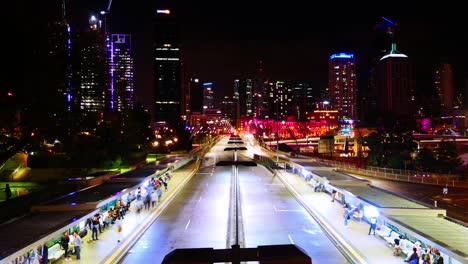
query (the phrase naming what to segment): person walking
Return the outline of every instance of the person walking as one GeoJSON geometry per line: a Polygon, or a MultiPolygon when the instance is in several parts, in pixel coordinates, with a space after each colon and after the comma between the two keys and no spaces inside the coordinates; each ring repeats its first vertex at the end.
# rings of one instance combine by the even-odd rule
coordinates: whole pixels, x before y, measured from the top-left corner
{"type": "Polygon", "coordinates": [[[68,232],[69,231],[65,231],[63,236],[60,241],[60,244],[63,249],[64,249],[64,253],[65,261],[69,261],[71,259],[68,256],[68,251],[69,247],[70,239],[68,232]]]}
{"type": "Polygon", "coordinates": [[[81,259],[81,250],[82,240],[79,234],[75,231],[74,233],[73,231],[74,241],[74,246],[76,257],[77,260],[81,259]]]}
{"type": "Polygon", "coordinates": [[[369,236],[372,232],[374,236],[375,235],[375,231],[376,227],[377,219],[376,217],[372,217],[370,220],[370,226],[368,234],[369,236]]]}
{"type": "Polygon", "coordinates": [[[9,200],[11,198],[12,194],[12,192],[9,184],[6,184],[5,189],[6,196],[6,200],[9,200]]]}

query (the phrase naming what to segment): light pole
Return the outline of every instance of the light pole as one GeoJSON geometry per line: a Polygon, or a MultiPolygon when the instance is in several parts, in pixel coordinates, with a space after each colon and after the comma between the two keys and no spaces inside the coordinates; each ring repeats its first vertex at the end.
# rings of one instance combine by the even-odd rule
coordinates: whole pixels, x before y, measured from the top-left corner
{"type": "Polygon", "coordinates": [[[279,110],[279,101],[277,97],[276,102],[276,136],[276,165],[279,166],[279,110]]]}

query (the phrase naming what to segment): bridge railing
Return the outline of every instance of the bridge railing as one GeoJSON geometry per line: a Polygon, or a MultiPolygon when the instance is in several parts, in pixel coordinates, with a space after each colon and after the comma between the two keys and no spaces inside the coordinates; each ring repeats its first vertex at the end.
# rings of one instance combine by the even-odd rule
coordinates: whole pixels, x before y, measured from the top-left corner
{"type": "Polygon", "coordinates": [[[454,174],[447,174],[428,172],[406,170],[387,168],[367,166],[365,167],[358,167],[354,164],[344,162],[340,161],[321,159],[320,162],[325,163],[345,172],[355,174],[385,179],[426,184],[445,186],[468,188],[468,177],[454,174]]]}

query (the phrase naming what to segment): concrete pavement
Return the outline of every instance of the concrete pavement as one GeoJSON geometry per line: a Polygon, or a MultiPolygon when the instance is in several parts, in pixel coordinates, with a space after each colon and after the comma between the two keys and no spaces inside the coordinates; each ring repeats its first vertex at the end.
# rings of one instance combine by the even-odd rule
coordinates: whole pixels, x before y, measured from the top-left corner
{"type": "MultiPolygon", "coordinates": [[[[324,192],[314,192],[313,187],[301,177],[287,172],[282,171],[277,174],[288,188],[295,194],[297,198],[314,216],[329,233],[339,247],[348,252],[353,256],[352,262],[365,264],[370,263],[403,263],[403,257],[396,257],[392,255],[392,250],[383,239],[378,236],[368,235],[369,224],[363,221],[349,220],[349,227],[345,227],[342,215],[343,211],[341,203],[337,202],[332,203],[330,196],[324,192]]],[[[66,261],[62,258],[54,263],[116,263],[133,244],[137,238],[156,218],[193,174],[198,166],[194,161],[173,173],[169,184],[169,190],[163,194],[162,200],[155,209],[138,212],[133,208],[125,215],[125,219],[117,221],[114,225],[107,228],[104,232],[99,234],[99,241],[90,241],[91,231],[83,238],[84,242],[82,246],[82,259],[77,261],[75,255],[71,255],[72,261],[66,261]],[[120,232],[118,226],[122,227],[120,232]]]]}

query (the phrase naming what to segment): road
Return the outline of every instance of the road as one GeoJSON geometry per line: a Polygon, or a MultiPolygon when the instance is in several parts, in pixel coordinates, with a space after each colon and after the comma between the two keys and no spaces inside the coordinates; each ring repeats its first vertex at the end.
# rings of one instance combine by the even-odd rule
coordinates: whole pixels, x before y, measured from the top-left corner
{"type": "MultiPolygon", "coordinates": [[[[127,253],[120,263],[161,263],[165,255],[177,248],[200,248],[207,247],[217,249],[231,248],[233,241],[232,227],[233,221],[231,188],[233,173],[233,166],[216,166],[217,161],[228,160],[233,160],[235,153],[223,151],[225,147],[233,147],[224,138],[205,155],[201,167],[196,174],[187,184],[175,198],[167,209],[163,211],[127,253]]],[[[317,223],[291,194],[278,178],[273,176],[271,172],[262,166],[250,167],[239,167],[240,213],[241,219],[238,237],[240,246],[252,248],[265,245],[296,244],[312,257],[314,263],[348,263],[317,223]]],[[[249,149],[245,151],[238,151],[238,159],[244,161],[248,160],[253,151],[249,149]]]]}

